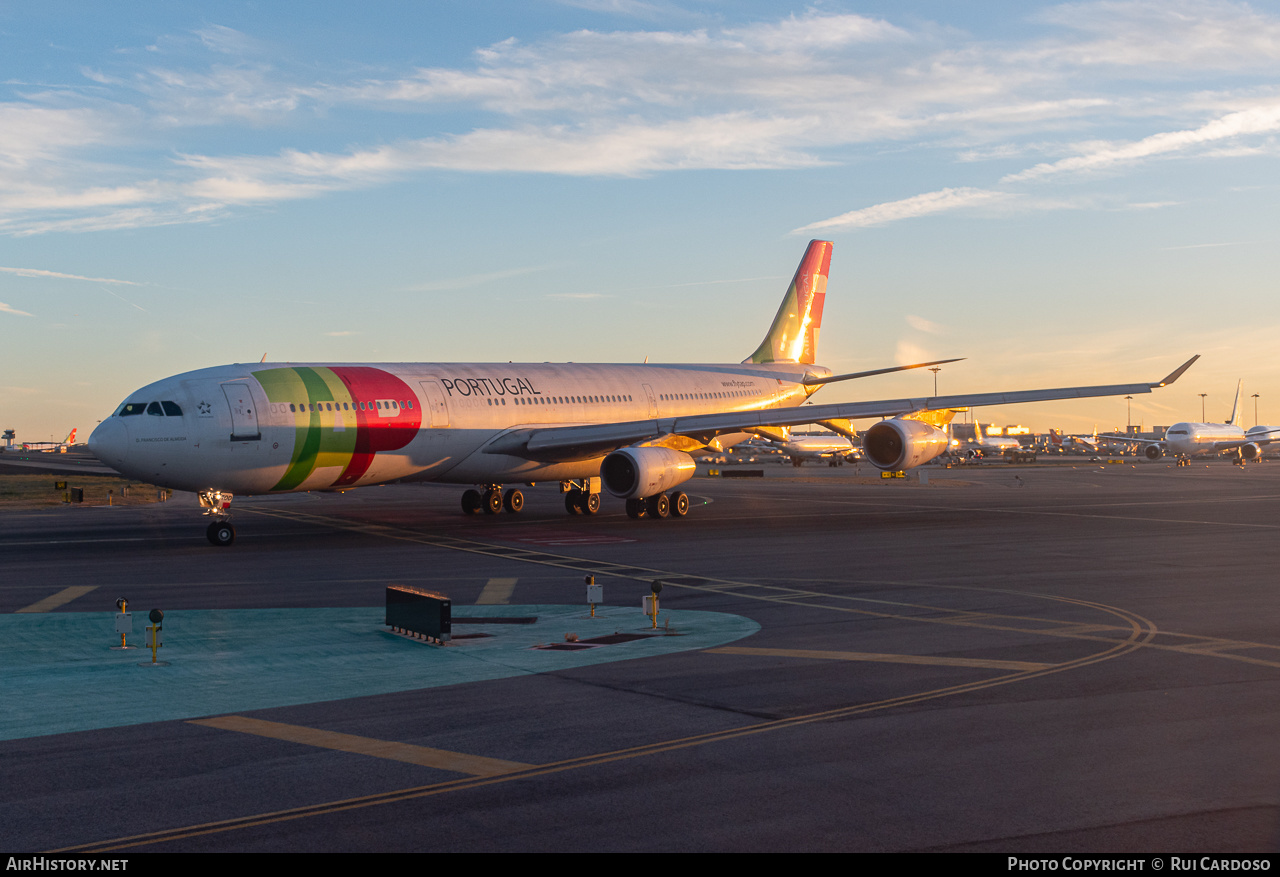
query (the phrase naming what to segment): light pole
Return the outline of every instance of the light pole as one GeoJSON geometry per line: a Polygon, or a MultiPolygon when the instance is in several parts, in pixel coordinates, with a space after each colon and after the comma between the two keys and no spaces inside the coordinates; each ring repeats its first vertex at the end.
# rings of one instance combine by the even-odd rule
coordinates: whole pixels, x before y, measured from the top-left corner
{"type": "Polygon", "coordinates": [[[1205,398],[1207,395],[1207,393],[1201,393],[1197,394],[1202,398],[1202,422],[1206,422],[1205,417],[1205,398]]]}
{"type": "Polygon", "coordinates": [[[942,368],[938,366],[935,366],[928,369],[929,371],[933,372],[934,382],[934,397],[936,398],[938,394],[937,391],[937,374],[942,368]]]}
{"type": "Polygon", "coordinates": [[[1131,433],[1131,406],[1132,396],[1126,396],[1127,423],[1126,426],[1126,434],[1131,433]]]}
{"type": "Polygon", "coordinates": [[[1258,399],[1260,394],[1256,393],[1251,395],[1255,403],[1255,426],[1259,425],[1258,410],[1258,399]]]}

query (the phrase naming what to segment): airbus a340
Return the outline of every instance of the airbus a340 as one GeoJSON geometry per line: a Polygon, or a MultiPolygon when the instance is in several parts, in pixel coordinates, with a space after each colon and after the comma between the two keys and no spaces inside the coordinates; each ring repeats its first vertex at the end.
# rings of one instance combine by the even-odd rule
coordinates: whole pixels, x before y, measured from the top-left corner
{"type": "Polygon", "coordinates": [[[206,534],[216,546],[234,542],[230,510],[233,495],[344,489],[405,479],[474,485],[461,496],[465,512],[520,511],[524,495],[512,485],[559,481],[570,514],[596,514],[602,488],[624,501],[632,518],[686,515],[689,498],[678,488],[695,474],[693,453],[718,450],[773,427],[883,417],[862,434],[867,459],[883,470],[918,467],[947,451],[947,432],[927,422],[930,409],[1143,393],[1175,381],[1192,361],[1158,382],[800,406],[824,384],[936,363],[932,362],[839,375],[813,364],[825,298],[832,243],[812,241],[762,343],[744,362],[720,365],[500,364],[450,363],[376,364],[235,364],[197,370],[158,381],[135,392],[92,432],[90,448],[106,463],[132,478],[196,493],[212,520],[206,534]]]}

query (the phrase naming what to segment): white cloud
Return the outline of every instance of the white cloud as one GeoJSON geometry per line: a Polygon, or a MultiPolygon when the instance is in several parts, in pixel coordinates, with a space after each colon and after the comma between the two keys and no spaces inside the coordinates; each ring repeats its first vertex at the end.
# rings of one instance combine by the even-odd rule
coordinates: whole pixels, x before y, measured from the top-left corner
{"type": "Polygon", "coordinates": [[[852,14],[823,14],[812,11],[798,19],[793,15],[776,23],[760,24],[725,31],[726,36],[739,39],[746,45],[756,47],[768,52],[796,52],[809,49],[832,50],[862,43],[909,39],[907,32],[885,21],[852,14]]]}
{"type": "Polygon", "coordinates": [[[407,287],[405,291],[428,292],[465,289],[548,270],[558,266],[552,265],[517,268],[428,282],[407,287]]]}
{"type": "Polygon", "coordinates": [[[944,331],[943,327],[937,323],[916,315],[908,314],[905,318],[908,324],[911,328],[931,334],[942,334],[944,331]]]}
{"type": "Polygon", "coordinates": [[[1007,193],[973,188],[949,188],[852,211],[832,218],[813,223],[794,230],[793,234],[818,230],[868,227],[920,216],[977,205],[983,205],[1003,201],[1013,197],[1007,193]]]}
{"type": "MultiPolygon", "coordinates": [[[[144,64],[136,51],[116,54],[80,71],[94,86],[79,92],[42,92],[0,103],[0,232],[15,234],[95,230],[202,221],[251,205],[319,197],[330,191],[375,186],[434,170],[586,176],[640,176],[694,169],[751,170],[817,167],[912,142],[919,148],[955,149],[962,161],[1005,161],[1023,154],[1056,158],[1005,176],[1004,183],[1023,183],[1076,171],[1117,168],[1151,157],[1195,150],[1203,159],[1223,161],[1264,149],[1247,138],[1280,129],[1273,74],[1280,44],[1280,17],[1238,3],[1169,1],[1068,3],[1039,14],[1039,32],[1018,41],[982,41],[955,30],[817,10],[748,24],[602,31],[583,29],[526,40],[509,39],[477,49],[466,64],[385,71],[380,79],[318,64],[265,63],[263,47],[253,36],[216,23],[158,41],[144,64]],[[1088,141],[1098,130],[1173,128],[1215,114],[1216,122],[1126,140],[1088,141]],[[355,135],[341,140],[312,122],[322,114],[355,135]],[[244,151],[240,131],[252,131],[252,155],[219,148],[228,141],[244,151]],[[1239,78],[1247,70],[1259,70],[1261,84],[1239,78]]],[[[846,213],[801,229],[864,227],[944,211],[1009,202],[1015,195],[990,188],[951,187],[846,213]]],[[[610,14],[693,18],[669,5],[621,0],[582,0],[577,4],[610,14]]]]}
{"type": "Polygon", "coordinates": [[[12,274],[17,276],[39,278],[65,279],[136,286],[142,285],[136,282],[116,279],[90,277],[36,269],[5,267],[0,267],[0,272],[12,274]]]}
{"type": "Polygon", "coordinates": [[[1083,154],[1050,163],[1044,163],[1014,174],[1007,175],[1002,182],[1013,182],[1034,179],[1064,172],[1098,170],[1155,156],[1184,151],[1203,144],[1247,135],[1280,130],[1280,103],[1269,103],[1229,114],[1195,129],[1160,133],[1130,143],[1102,144],[1088,144],[1083,154]]]}
{"type": "Polygon", "coordinates": [[[1089,35],[1088,40],[1060,39],[1032,50],[1042,60],[1075,65],[1160,66],[1185,70],[1211,68],[1228,70],[1273,65],[1280,57],[1280,21],[1245,4],[1212,0],[1130,0],[1126,2],[1103,2],[1069,3],[1049,8],[1038,16],[1044,21],[1089,35]]]}
{"type": "Polygon", "coordinates": [[[0,302],[0,313],[6,313],[19,316],[34,316],[27,312],[16,309],[4,302],[0,302]]]}

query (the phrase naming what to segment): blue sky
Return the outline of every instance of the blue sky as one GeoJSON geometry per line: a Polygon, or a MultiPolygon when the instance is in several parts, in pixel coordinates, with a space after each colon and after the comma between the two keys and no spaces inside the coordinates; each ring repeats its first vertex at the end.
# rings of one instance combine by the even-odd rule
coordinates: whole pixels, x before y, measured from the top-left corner
{"type": "MultiPolygon", "coordinates": [[[[1239,377],[1265,422],[1280,423],[1280,365],[1273,354],[1280,311],[1274,243],[1280,223],[1280,11],[1237,2],[928,3],[573,2],[339,4],[49,3],[0,6],[0,340],[0,423],[32,441],[90,428],[137,386],[170,374],[224,362],[289,361],[739,361],[758,344],[809,237],[835,241],[819,362],[841,372],[961,355],[938,379],[944,393],[1158,379],[1194,352],[1205,356],[1174,389],[1134,400],[1134,420],[1150,425],[1198,418],[1203,391],[1210,419],[1225,419],[1239,377]]],[[[1077,430],[1125,424],[1123,399],[981,410],[980,419],[1077,430]]],[[[822,401],[927,394],[933,378],[924,371],[824,389],[822,401]]]]}

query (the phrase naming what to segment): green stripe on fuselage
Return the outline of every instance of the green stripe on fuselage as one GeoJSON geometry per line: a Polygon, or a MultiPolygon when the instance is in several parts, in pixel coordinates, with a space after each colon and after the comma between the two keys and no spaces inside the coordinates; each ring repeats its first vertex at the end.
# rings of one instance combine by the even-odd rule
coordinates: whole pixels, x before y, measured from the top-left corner
{"type": "Polygon", "coordinates": [[[293,412],[295,433],[291,460],[284,474],[272,490],[285,491],[297,488],[318,468],[338,467],[334,481],[350,462],[356,444],[357,417],[350,394],[344,384],[329,368],[298,367],[258,371],[255,375],[273,403],[297,405],[300,410],[293,412]],[[333,404],[337,411],[322,410],[325,403],[333,404]],[[344,403],[351,407],[341,410],[344,403]]]}

